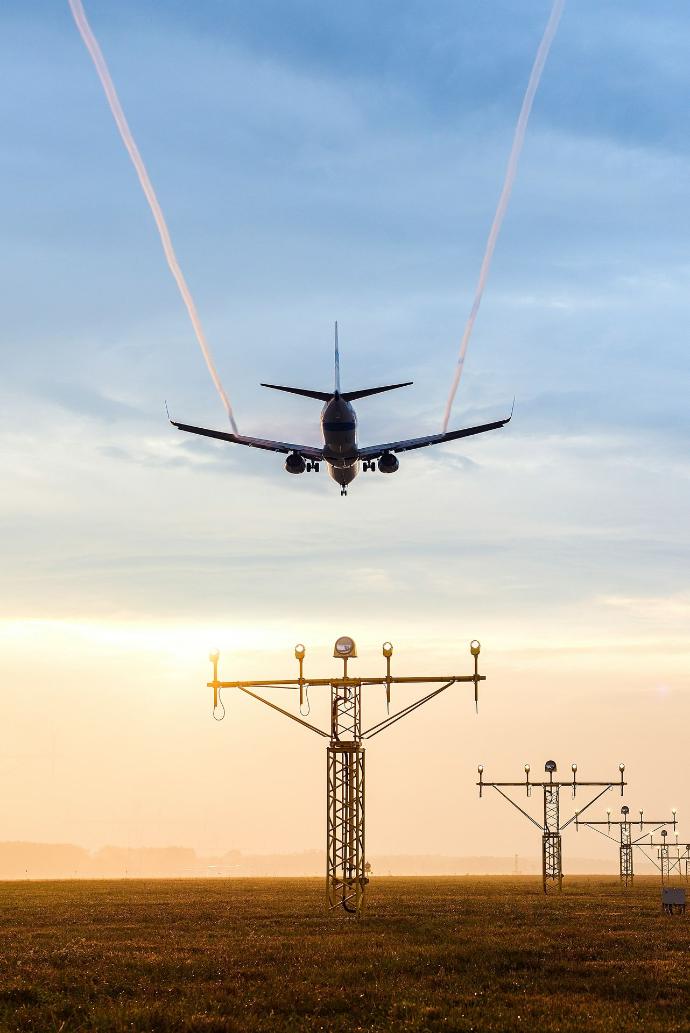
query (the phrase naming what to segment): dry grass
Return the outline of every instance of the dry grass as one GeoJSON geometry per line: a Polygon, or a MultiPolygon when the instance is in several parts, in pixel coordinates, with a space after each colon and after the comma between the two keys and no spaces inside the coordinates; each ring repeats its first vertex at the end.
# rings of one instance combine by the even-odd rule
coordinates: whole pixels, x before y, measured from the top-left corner
{"type": "Polygon", "coordinates": [[[373,879],[366,919],[360,923],[325,914],[323,883],[316,880],[143,881],[50,883],[8,883],[0,885],[0,1030],[198,1031],[395,1030],[565,1031],[642,1030],[648,1033],[690,1030],[690,916],[668,918],[660,913],[658,883],[643,880],[626,896],[613,880],[571,879],[563,896],[544,899],[535,880],[527,878],[399,879],[373,879]]]}

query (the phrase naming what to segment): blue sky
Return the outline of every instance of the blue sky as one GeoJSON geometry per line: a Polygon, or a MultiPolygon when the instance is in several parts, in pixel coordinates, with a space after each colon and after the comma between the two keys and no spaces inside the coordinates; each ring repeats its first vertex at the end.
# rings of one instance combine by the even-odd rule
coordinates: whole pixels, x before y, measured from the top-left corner
{"type": "MultiPolygon", "coordinates": [[[[604,650],[611,691],[649,693],[668,685],[686,715],[690,473],[687,346],[690,207],[688,11],[685,4],[582,0],[567,7],[537,95],[516,184],[474,334],[452,424],[504,414],[516,395],[515,421],[496,435],[404,458],[396,478],[361,477],[343,502],[327,477],[288,478],[279,459],[181,437],[164,421],[164,398],[176,418],[223,427],[224,416],[163,258],[153,222],[66,4],[9,1],[1,14],[0,55],[6,86],[0,97],[3,321],[0,331],[3,480],[1,519],[2,618],[14,628],[21,621],[191,627],[222,645],[223,628],[270,626],[290,638],[330,639],[348,630],[375,643],[401,629],[418,643],[487,637],[506,682],[527,663],[536,680],[562,678],[572,696],[573,651],[590,657],[589,677],[601,677],[604,650]],[[529,663],[519,648],[522,639],[545,651],[529,663]],[[334,576],[340,592],[330,614],[323,607],[334,576]]],[[[438,428],[527,77],[551,4],[506,2],[372,4],[89,2],[85,4],[160,199],[242,431],[318,442],[318,407],[261,390],[260,380],[323,388],[332,382],[332,320],[340,321],[343,377],[349,387],[413,378],[413,389],[359,403],[360,437],[366,443],[438,428]]],[[[8,647],[4,676],[19,691],[19,655],[8,647]]],[[[71,678],[71,649],[64,645],[61,676],[71,678]]]]}

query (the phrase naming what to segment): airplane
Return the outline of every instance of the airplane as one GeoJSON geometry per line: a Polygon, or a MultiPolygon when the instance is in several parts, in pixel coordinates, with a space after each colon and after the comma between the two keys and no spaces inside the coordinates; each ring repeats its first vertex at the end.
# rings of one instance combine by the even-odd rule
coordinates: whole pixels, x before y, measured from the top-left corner
{"type": "Polygon", "coordinates": [[[347,495],[347,487],[361,471],[374,471],[377,467],[381,473],[390,474],[400,469],[396,454],[486,432],[503,427],[512,419],[512,413],[505,419],[473,427],[361,448],[357,443],[357,419],[352,401],[408,386],[413,382],[408,382],[345,392],[341,391],[338,326],[335,322],[335,382],[333,391],[325,392],[272,384],[260,384],[264,387],[325,402],[321,413],[322,447],[317,447],[271,440],[193,426],[170,420],[171,424],[180,430],[254,448],[286,454],[285,469],[290,474],[298,475],[307,472],[318,472],[323,461],[326,465],[330,476],[341,488],[341,496],[347,495]]]}

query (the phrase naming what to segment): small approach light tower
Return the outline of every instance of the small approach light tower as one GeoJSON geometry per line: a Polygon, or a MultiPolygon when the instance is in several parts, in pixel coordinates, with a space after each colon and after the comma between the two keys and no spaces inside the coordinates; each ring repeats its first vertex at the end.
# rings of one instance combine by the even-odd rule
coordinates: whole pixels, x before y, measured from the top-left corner
{"type": "Polygon", "coordinates": [[[214,679],[207,686],[213,689],[214,715],[221,709],[221,721],[225,714],[220,691],[227,688],[237,689],[327,740],[327,896],[329,909],[341,908],[347,913],[357,915],[362,911],[368,871],[365,859],[365,751],[362,742],[381,733],[456,683],[473,683],[476,708],[478,701],[479,683],[486,679],[478,672],[479,642],[475,639],[469,644],[474,663],[473,674],[437,676],[427,675],[395,676],[391,673],[392,643],[384,642],[382,650],[386,663],[386,674],[353,677],[348,670],[348,662],[358,656],[355,641],[348,636],[341,636],[335,643],[333,656],[343,661],[342,673],[329,678],[311,678],[304,675],[305,645],[295,646],[295,657],[298,663],[298,678],[245,681],[220,681],[218,675],[219,652],[210,653],[214,679]],[[329,733],[256,693],[255,689],[283,688],[297,690],[301,709],[310,688],[329,687],[331,722],[329,733]],[[361,688],[384,687],[387,706],[390,706],[392,685],[437,685],[424,696],[362,731],[361,688]]]}
{"type": "Polygon", "coordinates": [[[620,786],[621,796],[626,784],[623,779],[625,766],[622,762],[619,766],[620,779],[601,782],[581,781],[577,779],[577,763],[571,764],[572,780],[560,781],[553,779],[557,769],[556,761],[548,760],[545,765],[546,780],[540,782],[530,780],[530,764],[524,764],[525,782],[487,782],[483,775],[484,769],[482,763],[478,767],[479,779],[478,784],[480,798],[485,787],[493,788],[542,832],[542,872],[544,894],[548,891],[548,882],[557,882],[558,892],[562,890],[563,873],[562,868],[562,831],[603,795],[615,786],[620,786]],[[603,787],[581,810],[561,824],[560,819],[560,788],[570,788],[574,799],[578,788],[585,787],[603,787]],[[543,823],[539,823],[536,819],[518,804],[503,790],[523,786],[529,799],[534,788],[543,789],[543,823]]]}
{"type": "Polygon", "coordinates": [[[668,885],[675,872],[679,879],[684,878],[686,882],[690,879],[690,843],[679,843],[678,833],[675,831],[675,843],[669,845],[668,838],[669,833],[667,828],[663,828],[660,833],[661,839],[655,841],[651,834],[649,840],[643,840],[635,844],[657,869],[660,873],[662,886],[668,885]],[[656,859],[646,851],[654,848],[658,849],[656,859]]]}
{"type": "Polygon", "coordinates": [[[624,886],[632,885],[634,877],[633,849],[644,847],[645,826],[652,826],[650,837],[663,828],[662,836],[666,835],[665,826],[672,826],[675,832],[677,820],[677,811],[672,809],[672,818],[667,820],[655,820],[645,819],[643,810],[639,810],[639,820],[631,821],[629,816],[630,810],[626,804],[621,807],[621,819],[612,821],[611,810],[607,809],[607,818],[603,821],[580,820],[580,812],[576,812],[576,828],[584,827],[599,832],[607,838],[619,842],[619,869],[620,879],[624,886]],[[613,834],[613,829],[618,829],[618,835],[613,834]],[[640,835],[636,834],[639,828],[640,835]]]}

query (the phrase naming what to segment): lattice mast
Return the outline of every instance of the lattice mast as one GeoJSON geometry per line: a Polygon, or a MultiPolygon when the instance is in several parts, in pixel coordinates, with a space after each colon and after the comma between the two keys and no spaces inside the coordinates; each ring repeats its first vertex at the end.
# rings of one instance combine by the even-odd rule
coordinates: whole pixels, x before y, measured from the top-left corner
{"type": "Polygon", "coordinates": [[[359,915],[363,907],[369,867],[365,859],[365,750],[362,742],[381,733],[456,683],[473,683],[476,708],[480,682],[486,679],[478,670],[480,643],[475,639],[469,644],[474,663],[473,674],[440,676],[428,675],[394,676],[391,671],[392,644],[386,641],[382,648],[387,667],[384,675],[351,677],[347,663],[357,656],[356,644],[348,635],[336,640],[333,656],[343,661],[342,675],[329,678],[307,678],[304,673],[305,646],[299,643],[294,649],[299,671],[297,678],[226,682],[218,679],[219,652],[212,652],[213,680],[207,684],[214,690],[214,718],[220,710],[220,721],[225,714],[220,691],[227,688],[237,689],[327,740],[327,861],[326,874],[328,907],[359,915]],[[362,730],[362,687],[384,687],[387,706],[390,707],[392,685],[423,685],[436,686],[424,696],[367,729],[362,730]],[[329,687],[331,710],[330,734],[305,720],[302,711],[309,688],[329,687]],[[299,694],[300,716],[293,714],[253,690],[271,688],[295,689],[299,694]]]}
{"type": "MultiPolygon", "coordinates": [[[[619,874],[621,883],[625,886],[632,885],[634,878],[634,849],[652,845],[653,835],[666,826],[672,826],[675,832],[677,819],[677,811],[672,809],[672,819],[662,820],[645,819],[643,810],[639,810],[639,818],[634,821],[630,818],[630,808],[624,804],[621,809],[621,818],[617,820],[611,819],[611,810],[607,809],[607,819],[602,821],[580,820],[580,812],[576,812],[576,828],[585,827],[597,832],[619,844],[619,874]],[[650,843],[644,841],[646,826],[651,826],[650,843]]],[[[665,829],[661,834],[665,837],[665,829]]],[[[648,858],[654,863],[653,858],[648,858]]]]}
{"type": "Polygon", "coordinates": [[[525,782],[487,782],[483,775],[484,769],[482,763],[478,767],[479,779],[478,784],[480,798],[485,787],[493,788],[535,826],[540,829],[542,842],[542,878],[544,894],[548,892],[549,883],[556,883],[558,892],[562,891],[563,874],[562,863],[562,831],[603,795],[615,786],[619,786],[622,796],[625,784],[623,779],[625,766],[622,762],[619,766],[619,780],[595,782],[577,780],[577,763],[571,765],[572,778],[568,781],[560,781],[554,778],[557,771],[556,761],[550,760],[545,763],[545,772],[548,777],[544,781],[536,782],[530,779],[530,764],[524,766],[525,782]],[[570,789],[574,800],[578,787],[602,787],[600,791],[578,812],[561,824],[560,813],[560,792],[562,788],[570,789]],[[512,799],[503,789],[523,786],[529,799],[535,787],[543,791],[543,820],[540,824],[531,814],[512,799]]]}

